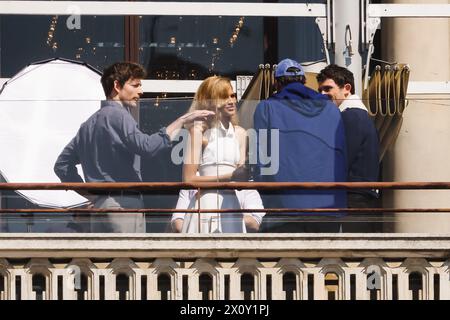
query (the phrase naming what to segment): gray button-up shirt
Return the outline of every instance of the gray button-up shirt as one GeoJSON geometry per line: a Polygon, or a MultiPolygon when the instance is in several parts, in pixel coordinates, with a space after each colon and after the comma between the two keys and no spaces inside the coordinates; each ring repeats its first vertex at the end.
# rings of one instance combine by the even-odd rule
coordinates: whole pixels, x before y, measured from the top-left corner
{"type": "Polygon", "coordinates": [[[77,134],[64,149],[56,161],[54,168],[56,174],[62,182],[84,182],[77,171],[76,165],[81,164],[86,182],[141,182],[140,170],[134,166],[136,155],[147,156],[152,156],[162,150],[171,146],[171,140],[163,127],[158,133],[147,135],[139,130],[136,122],[127,109],[117,102],[108,100],[102,101],[101,108],[82,124],[77,134]]]}

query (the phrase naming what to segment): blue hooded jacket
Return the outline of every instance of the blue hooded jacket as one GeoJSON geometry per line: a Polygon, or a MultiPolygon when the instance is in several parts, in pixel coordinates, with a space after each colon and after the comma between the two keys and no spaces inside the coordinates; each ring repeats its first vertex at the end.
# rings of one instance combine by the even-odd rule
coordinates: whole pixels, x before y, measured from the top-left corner
{"type": "MultiPolygon", "coordinates": [[[[299,83],[290,83],[270,98],[259,103],[254,114],[254,126],[258,134],[258,170],[260,174],[255,178],[260,181],[275,182],[344,182],[347,178],[347,153],[344,126],[339,109],[325,96],[299,83]],[[278,172],[270,175],[262,174],[264,169],[270,166],[274,167],[274,163],[264,164],[261,153],[260,129],[279,129],[279,163],[278,172]]],[[[318,208],[347,207],[346,190],[340,190],[303,190],[281,191],[281,195],[274,197],[267,206],[287,208],[318,208]]],[[[270,136],[267,140],[269,157],[276,151],[270,146],[270,136]]]]}

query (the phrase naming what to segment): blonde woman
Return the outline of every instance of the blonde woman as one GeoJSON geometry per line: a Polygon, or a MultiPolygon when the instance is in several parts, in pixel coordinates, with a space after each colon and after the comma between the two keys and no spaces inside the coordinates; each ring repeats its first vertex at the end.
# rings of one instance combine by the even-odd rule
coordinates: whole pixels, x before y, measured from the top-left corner
{"type": "MultiPolygon", "coordinates": [[[[236,98],[229,79],[216,76],[212,76],[203,81],[196,93],[190,111],[199,110],[210,110],[216,112],[216,117],[210,120],[196,123],[189,128],[190,136],[188,143],[183,170],[183,182],[224,182],[239,179],[245,179],[245,170],[241,169],[245,162],[246,150],[246,131],[237,125],[237,115],[236,98]]],[[[172,218],[172,226],[175,232],[196,233],[234,232],[239,233],[258,230],[261,219],[256,218],[250,214],[234,213],[202,213],[199,223],[198,214],[175,213],[172,218]]],[[[200,209],[241,209],[235,190],[206,190],[191,199],[188,208],[197,208],[200,202],[200,209]]],[[[185,200],[180,197],[177,208],[185,208],[185,200]]]]}

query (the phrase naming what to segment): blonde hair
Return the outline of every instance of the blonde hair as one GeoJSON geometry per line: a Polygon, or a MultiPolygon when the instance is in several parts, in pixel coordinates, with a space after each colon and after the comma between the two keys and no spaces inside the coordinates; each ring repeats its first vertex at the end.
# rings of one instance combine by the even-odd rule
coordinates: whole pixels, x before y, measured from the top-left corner
{"type": "MultiPolygon", "coordinates": [[[[221,116],[217,112],[218,108],[224,105],[226,101],[229,97],[229,93],[228,91],[230,87],[232,88],[230,80],[227,78],[219,76],[212,76],[207,78],[202,82],[197,91],[195,95],[189,111],[190,112],[197,110],[208,110],[216,112],[216,117],[206,123],[206,127],[209,128],[213,127],[220,120],[218,116],[221,116]]],[[[231,123],[235,125],[239,124],[236,113],[231,119],[231,123]]]]}

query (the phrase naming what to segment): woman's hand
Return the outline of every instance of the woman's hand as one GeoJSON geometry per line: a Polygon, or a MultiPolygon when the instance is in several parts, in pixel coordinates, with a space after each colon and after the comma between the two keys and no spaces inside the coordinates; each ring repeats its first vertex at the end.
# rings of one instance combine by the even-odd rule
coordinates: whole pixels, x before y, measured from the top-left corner
{"type": "Polygon", "coordinates": [[[247,166],[245,165],[240,165],[242,166],[237,167],[232,174],[231,179],[231,181],[243,182],[247,182],[249,179],[249,171],[247,166]]]}
{"type": "Polygon", "coordinates": [[[175,233],[180,233],[182,232],[182,228],[184,221],[183,219],[176,219],[171,222],[172,230],[175,233]]]}
{"type": "Polygon", "coordinates": [[[244,221],[246,228],[247,233],[255,233],[259,231],[259,225],[257,221],[250,215],[244,215],[244,221]]]}

